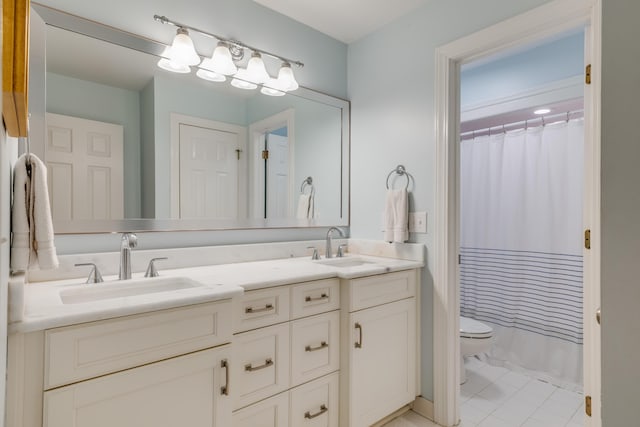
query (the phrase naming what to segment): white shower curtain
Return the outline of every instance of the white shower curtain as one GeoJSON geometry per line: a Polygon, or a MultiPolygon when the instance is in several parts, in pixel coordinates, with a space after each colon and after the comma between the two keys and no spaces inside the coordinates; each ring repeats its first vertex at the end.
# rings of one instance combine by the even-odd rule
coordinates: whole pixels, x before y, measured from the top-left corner
{"type": "Polygon", "coordinates": [[[489,357],[492,362],[533,373],[540,378],[568,387],[578,388],[582,381],[582,235],[583,144],[584,140],[583,119],[537,127],[461,141],[461,315],[489,323],[494,329],[494,343],[489,357]]]}

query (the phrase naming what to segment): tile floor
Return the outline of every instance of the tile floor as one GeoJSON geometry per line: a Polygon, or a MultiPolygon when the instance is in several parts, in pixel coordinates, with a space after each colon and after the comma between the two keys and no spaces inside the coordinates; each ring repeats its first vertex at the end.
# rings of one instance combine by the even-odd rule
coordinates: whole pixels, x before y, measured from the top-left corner
{"type": "MultiPolygon", "coordinates": [[[[461,386],[461,422],[458,427],[583,427],[584,401],[581,393],[564,390],[555,386],[503,368],[488,365],[474,358],[467,360],[467,382],[461,386]]],[[[434,423],[411,411],[385,425],[385,427],[438,427],[434,423]]]]}

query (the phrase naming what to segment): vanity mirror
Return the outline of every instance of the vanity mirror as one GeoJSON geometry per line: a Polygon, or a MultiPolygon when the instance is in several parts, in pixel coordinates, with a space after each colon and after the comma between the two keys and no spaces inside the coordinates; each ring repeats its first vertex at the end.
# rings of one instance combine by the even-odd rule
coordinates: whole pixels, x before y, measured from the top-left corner
{"type": "Polygon", "coordinates": [[[32,42],[46,44],[46,68],[40,73],[46,80],[46,92],[35,96],[34,106],[40,99],[46,111],[42,142],[32,138],[30,149],[47,162],[54,224],[57,233],[81,233],[127,231],[195,230],[348,225],[349,127],[349,102],[304,88],[276,97],[233,87],[226,82],[208,82],[189,74],[170,73],[155,66],[166,45],[33,3],[33,12],[43,18],[45,43],[35,33],[32,42]]]}

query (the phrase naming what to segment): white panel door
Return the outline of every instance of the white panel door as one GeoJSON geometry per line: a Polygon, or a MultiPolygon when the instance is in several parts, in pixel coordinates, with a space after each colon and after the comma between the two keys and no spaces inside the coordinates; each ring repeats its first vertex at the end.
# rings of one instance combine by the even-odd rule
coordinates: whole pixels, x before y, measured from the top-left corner
{"type": "Polygon", "coordinates": [[[288,137],[274,134],[266,134],[266,143],[269,156],[267,163],[267,179],[266,188],[267,210],[267,218],[285,218],[289,216],[290,212],[289,190],[290,186],[289,175],[289,150],[288,137]]]}
{"type": "Polygon", "coordinates": [[[178,357],[44,392],[44,427],[139,427],[143,426],[164,427],[186,426],[193,427],[227,427],[231,425],[231,415],[230,396],[225,394],[224,387],[228,386],[228,377],[225,366],[230,355],[229,346],[224,346],[178,357]]]}
{"type": "Polygon", "coordinates": [[[112,219],[122,219],[124,211],[123,202],[123,126],[57,114],[47,113],[47,137],[44,160],[48,170],[48,182],[53,220],[91,219],[95,220],[112,219]]]}
{"type": "Polygon", "coordinates": [[[202,127],[180,124],[179,135],[180,157],[180,218],[233,219],[238,218],[238,165],[239,135],[235,133],[202,127]]]}
{"type": "Polygon", "coordinates": [[[349,317],[352,336],[350,352],[350,427],[364,427],[369,426],[398,409],[414,400],[416,387],[415,369],[416,363],[416,327],[415,298],[403,300],[352,313],[349,317]]]}

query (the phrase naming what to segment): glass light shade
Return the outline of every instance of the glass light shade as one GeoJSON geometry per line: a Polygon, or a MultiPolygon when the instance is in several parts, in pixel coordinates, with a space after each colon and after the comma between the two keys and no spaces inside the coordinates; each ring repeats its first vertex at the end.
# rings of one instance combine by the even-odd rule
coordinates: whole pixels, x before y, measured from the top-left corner
{"type": "Polygon", "coordinates": [[[288,62],[284,62],[281,67],[278,74],[277,80],[280,86],[286,91],[290,91],[298,89],[299,85],[296,80],[292,70],[291,66],[288,62]]]}
{"type": "Polygon", "coordinates": [[[191,68],[187,65],[183,65],[177,64],[165,58],[161,58],[158,62],[157,65],[161,68],[165,70],[177,73],[191,73],[191,68]]]}
{"type": "Polygon", "coordinates": [[[169,51],[169,59],[175,64],[191,66],[196,65],[200,63],[200,58],[195,50],[193,43],[188,34],[187,30],[183,28],[179,28],[169,51]]]}
{"type": "Polygon", "coordinates": [[[204,59],[200,67],[219,74],[228,75],[232,75],[236,73],[238,69],[234,63],[227,43],[221,41],[218,44],[213,53],[212,57],[204,59]]]}
{"type": "Polygon", "coordinates": [[[248,90],[252,90],[257,88],[257,84],[248,81],[247,75],[247,70],[240,68],[231,81],[231,85],[238,88],[248,90]]]}
{"type": "Polygon", "coordinates": [[[208,70],[200,68],[196,73],[197,76],[205,80],[216,82],[223,82],[227,79],[224,75],[208,70]]]}
{"type": "Polygon", "coordinates": [[[261,55],[257,52],[253,52],[252,56],[247,65],[246,72],[246,76],[249,81],[253,83],[260,84],[267,82],[271,78],[267,72],[263,61],[262,60],[261,55]]]}
{"type": "Polygon", "coordinates": [[[284,90],[276,79],[270,78],[268,82],[264,83],[261,89],[261,93],[270,96],[284,96],[287,92],[284,90]]]}

